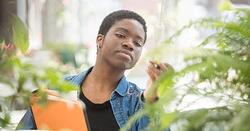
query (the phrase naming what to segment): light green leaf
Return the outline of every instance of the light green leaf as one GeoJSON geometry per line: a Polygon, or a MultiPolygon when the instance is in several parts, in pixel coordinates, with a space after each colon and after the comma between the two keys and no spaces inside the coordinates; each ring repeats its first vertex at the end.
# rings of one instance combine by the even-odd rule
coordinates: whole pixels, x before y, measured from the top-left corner
{"type": "Polygon", "coordinates": [[[13,40],[14,44],[17,48],[21,50],[22,53],[25,53],[27,50],[29,46],[28,39],[28,31],[25,25],[20,18],[14,15],[12,15],[12,20],[13,24],[12,28],[13,34],[13,40]]]}
{"type": "Polygon", "coordinates": [[[161,124],[163,129],[169,127],[169,126],[171,123],[176,117],[176,112],[172,112],[172,113],[163,114],[163,116],[161,118],[161,124]]]}
{"type": "Polygon", "coordinates": [[[232,3],[228,0],[226,0],[219,5],[219,9],[220,11],[224,11],[231,10],[233,6],[232,7],[232,3]]]}

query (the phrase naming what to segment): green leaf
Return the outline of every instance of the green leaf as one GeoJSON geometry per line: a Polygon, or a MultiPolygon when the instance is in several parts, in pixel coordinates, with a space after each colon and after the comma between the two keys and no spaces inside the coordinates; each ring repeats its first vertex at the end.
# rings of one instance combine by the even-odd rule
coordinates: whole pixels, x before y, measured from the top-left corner
{"type": "Polygon", "coordinates": [[[219,5],[219,9],[220,11],[224,11],[231,10],[233,6],[232,7],[232,3],[228,0],[226,0],[219,5]]]}
{"type": "Polygon", "coordinates": [[[67,92],[66,93],[70,91],[76,90],[79,88],[71,83],[64,81],[62,81],[59,85],[59,91],[63,92],[67,92]]]}
{"type": "Polygon", "coordinates": [[[3,41],[0,41],[0,42],[1,47],[4,43],[5,45],[5,40],[1,40],[3,41]]]}
{"type": "Polygon", "coordinates": [[[250,37],[250,33],[249,29],[242,28],[241,26],[236,23],[230,22],[228,23],[223,23],[225,24],[225,28],[232,31],[240,33],[241,35],[246,37],[249,38],[250,37]]]}
{"type": "Polygon", "coordinates": [[[52,68],[48,68],[47,70],[46,68],[46,79],[47,77],[49,81],[50,79],[51,84],[56,85],[60,79],[60,74],[57,72],[52,68]]]}
{"type": "Polygon", "coordinates": [[[171,112],[173,113],[167,113],[162,115],[161,118],[161,125],[163,129],[169,127],[169,126],[171,123],[176,117],[176,112],[171,112]]]}
{"type": "Polygon", "coordinates": [[[25,53],[27,50],[29,46],[28,40],[29,42],[28,35],[28,31],[25,25],[20,18],[14,15],[12,15],[12,20],[13,24],[12,28],[13,34],[13,40],[14,44],[17,48],[21,50],[22,53],[25,53]]]}
{"type": "Polygon", "coordinates": [[[4,127],[3,128],[8,126],[8,125],[10,122],[10,115],[6,113],[5,113],[3,117],[0,117],[0,127],[4,127]]]}
{"type": "Polygon", "coordinates": [[[157,87],[157,92],[160,98],[162,96],[167,92],[165,91],[169,91],[173,89],[171,88],[173,85],[174,84],[173,79],[175,73],[174,69],[171,69],[171,67],[168,71],[161,75],[159,79],[155,82],[153,86],[157,87]]]}

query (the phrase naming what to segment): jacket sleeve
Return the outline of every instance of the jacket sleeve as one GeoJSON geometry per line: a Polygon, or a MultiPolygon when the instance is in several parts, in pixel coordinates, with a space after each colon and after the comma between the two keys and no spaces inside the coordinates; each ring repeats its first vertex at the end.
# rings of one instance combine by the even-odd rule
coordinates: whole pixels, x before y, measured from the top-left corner
{"type": "Polygon", "coordinates": [[[19,123],[16,128],[16,130],[24,130],[33,129],[37,129],[35,121],[33,115],[31,108],[32,107],[29,107],[25,114],[19,123]]]}

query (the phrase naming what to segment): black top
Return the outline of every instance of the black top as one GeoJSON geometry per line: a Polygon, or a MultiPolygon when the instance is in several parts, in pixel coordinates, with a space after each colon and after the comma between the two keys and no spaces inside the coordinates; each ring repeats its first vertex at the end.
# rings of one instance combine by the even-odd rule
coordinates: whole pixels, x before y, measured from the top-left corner
{"type": "Polygon", "coordinates": [[[81,90],[80,92],[80,96],[79,98],[85,103],[86,107],[86,111],[89,123],[91,130],[92,131],[117,131],[120,129],[116,120],[113,113],[110,102],[108,101],[105,102],[101,104],[96,104],[87,99],[82,92],[81,90]]]}

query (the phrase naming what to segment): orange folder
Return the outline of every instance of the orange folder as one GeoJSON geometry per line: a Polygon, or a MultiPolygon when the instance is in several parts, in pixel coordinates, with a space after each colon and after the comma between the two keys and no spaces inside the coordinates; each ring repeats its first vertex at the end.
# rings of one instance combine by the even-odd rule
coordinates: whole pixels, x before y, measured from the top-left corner
{"type": "MultiPolygon", "coordinates": [[[[58,130],[77,131],[87,131],[89,130],[88,125],[87,117],[86,117],[84,105],[83,103],[79,101],[67,100],[56,95],[52,93],[48,93],[48,99],[45,105],[40,105],[36,102],[33,101],[31,105],[31,107],[35,122],[38,129],[45,130],[58,130]]],[[[35,98],[35,101],[38,99],[37,96],[33,96],[34,100],[35,98]]]]}

